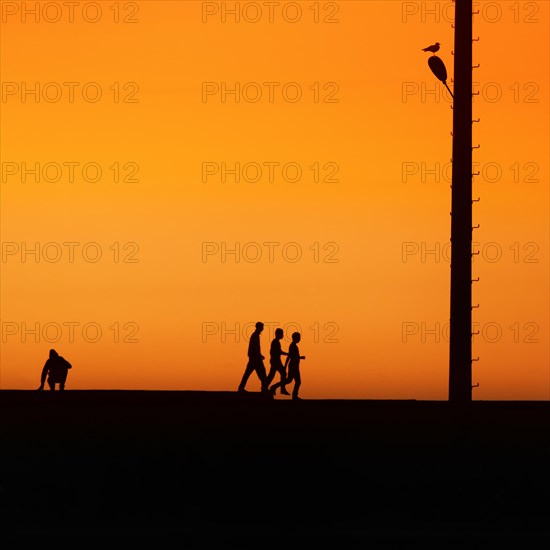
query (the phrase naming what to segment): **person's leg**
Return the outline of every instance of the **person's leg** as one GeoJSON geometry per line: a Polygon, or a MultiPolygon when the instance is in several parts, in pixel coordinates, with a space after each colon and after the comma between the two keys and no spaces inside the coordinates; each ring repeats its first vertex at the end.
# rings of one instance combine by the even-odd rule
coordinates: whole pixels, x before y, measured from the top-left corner
{"type": "Polygon", "coordinates": [[[268,391],[267,378],[267,376],[265,366],[262,360],[261,360],[257,363],[256,367],[256,371],[261,383],[261,391],[263,392],[268,391]]]}
{"type": "Polygon", "coordinates": [[[48,378],[47,381],[49,387],[51,391],[54,391],[55,389],[55,382],[50,378],[48,378]]]}
{"type": "Polygon", "coordinates": [[[293,390],[292,395],[293,400],[298,398],[298,394],[301,383],[301,378],[299,370],[296,370],[296,371],[293,376],[295,381],[293,390]]]}
{"type": "Polygon", "coordinates": [[[291,383],[293,380],[292,374],[290,371],[288,377],[285,376],[281,381],[277,383],[272,385],[270,388],[271,392],[275,394],[277,389],[281,387],[281,393],[283,393],[287,395],[289,395],[288,391],[286,389],[286,385],[291,383]]]}
{"type": "Polygon", "coordinates": [[[247,364],[246,368],[241,381],[238,388],[238,391],[245,391],[245,387],[248,380],[250,376],[254,369],[254,367],[251,362],[250,360],[247,364]]]}
{"type": "Polygon", "coordinates": [[[276,373],[280,373],[281,377],[280,381],[281,383],[283,380],[283,376],[282,372],[284,372],[284,367],[281,362],[277,363],[279,364],[275,363],[271,365],[271,369],[269,375],[268,374],[267,384],[271,392],[272,390],[273,392],[273,388],[277,388],[281,386],[281,384],[280,383],[276,384],[273,384],[273,386],[269,387],[271,383],[275,377],[276,373]]]}
{"type": "Polygon", "coordinates": [[[280,393],[286,395],[290,395],[288,391],[286,389],[287,378],[286,373],[284,366],[281,365],[280,374],[280,386],[281,388],[280,393]]]}
{"type": "Polygon", "coordinates": [[[277,365],[272,363],[270,365],[270,370],[267,376],[266,385],[269,386],[273,380],[277,372],[277,365]]]}

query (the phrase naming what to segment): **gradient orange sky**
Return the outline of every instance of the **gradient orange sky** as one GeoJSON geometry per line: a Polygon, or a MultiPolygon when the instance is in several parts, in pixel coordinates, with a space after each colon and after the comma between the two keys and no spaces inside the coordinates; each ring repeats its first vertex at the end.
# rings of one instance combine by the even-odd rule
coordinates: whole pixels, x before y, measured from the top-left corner
{"type": "MultiPolygon", "coordinates": [[[[40,12],[32,14],[36,2],[2,2],[0,37],[1,104],[1,389],[34,389],[50,347],[73,363],[68,389],[235,390],[244,370],[250,325],[261,319],[266,325],[261,342],[266,357],[275,326],[286,328],[285,349],[293,330],[301,330],[303,398],[390,398],[447,399],[448,374],[450,172],[452,113],[447,92],[430,71],[422,48],[438,41],[451,80],[453,73],[453,3],[388,1],[204,2],[190,0],[122,2],[76,2],[72,13],[63,2],[40,2],[40,12]],[[241,166],[240,181],[229,171],[237,162],[241,166]],[[229,12],[238,3],[240,21],[229,12]]],[[[475,246],[473,300],[474,331],[473,362],[474,399],[550,399],[549,337],[549,2],[480,2],[474,25],[475,90],[474,117],[475,170],[474,197],[475,246]]],[[[247,388],[260,388],[254,374],[247,388]]]]}

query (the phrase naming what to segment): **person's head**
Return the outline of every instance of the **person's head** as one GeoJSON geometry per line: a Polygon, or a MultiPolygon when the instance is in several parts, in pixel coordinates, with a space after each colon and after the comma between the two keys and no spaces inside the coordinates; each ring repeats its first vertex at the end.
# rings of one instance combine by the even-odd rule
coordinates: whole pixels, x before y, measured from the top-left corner
{"type": "Polygon", "coordinates": [[[301,339],[301,334],[298,332],[294,332],[292,335],[292,341],[295,342],[299,342],[301,339]]]}
{"type": "Polygon", "coordinates": [[[278,328],[275,330],[275,334],[276,338],[281,339],[284,337],[284,332],[282,328],[278,328]]]}
{"type": "Polygon", "coordinates": [[[55,349],[50,349],[49,356],[50,358],[57,357],[58,355],[58,354],[55,349]]]}
{"type": "Polygon", "coordinates": [[[255,325],[256,331],[258,332],[262,332],[264,328],[264,324],[261,322],[257,322],[255,325]]]}

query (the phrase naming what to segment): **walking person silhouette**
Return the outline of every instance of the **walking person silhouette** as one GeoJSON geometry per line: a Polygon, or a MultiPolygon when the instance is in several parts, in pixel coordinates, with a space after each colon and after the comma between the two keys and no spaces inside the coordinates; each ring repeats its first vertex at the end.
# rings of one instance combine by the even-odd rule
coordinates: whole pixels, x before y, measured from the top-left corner
{"type": "Polygon", "coordinates": [[[248,349],[248,362],[241,381],[238,388],[238,392],[246,392],[245,386],[252,372],[256,371],[261,383],[262,392],[268,392],[266,371],[263,360],[266,358],[261,354],[260,339],[260,335],[264,328],[264,324],[258,321],[255,325],[255,330],[250,337],[248,349]]]}
{"type": "Polygon", "coordinates": [[[72,369],[72,365],[63,357],[58,354],[56,350],[50,349],[49,356],[44,366],[41,375],[41,382],[39,390],[43,390],[46,379],[51,391],[55,391],[55,385],[59,383],[59,390],[64,390],[68,373],[68,369],[72,369]]]}
{"type": "MultiPolygon", "coordinates": [[[[291,342],[285,363],[285,369],[288,365],[288,377],[284,380],[284,385],[288,384],[294,381],[294,385],[292,393],[292,400],[301,400],[298,396],[300,385],[301,387],[301,377],[299,368],[300,360],[305,359],[305,356],[301,356],[297,345],[301,339],[301,334],[295,331],[292,335],[292,342],[291,342]]],[[[270,390],[275,394],[277,388],[283,386],[282,381],[271,386],[270,390]]]]}
{"type": "MultiPolygon", "coordinates": [[[[278,371],[280,375],[280,386],[281,388],[280,393],[286,395],[290,395],[286,389],[285,385],[286,373],[286,369],[282,362],[281,357],[283,355],[287,356],[289,354],[281,350],[281,341],[284,336],[284,332],[282,328],[277,328],[275,332],[275,338],[272,340],[270,350],[270,370],[267,376],[267,385],[270,385],[278,371]]],[[[275,392],[271,386],[270,390],[274,395],[275,392]]]]}

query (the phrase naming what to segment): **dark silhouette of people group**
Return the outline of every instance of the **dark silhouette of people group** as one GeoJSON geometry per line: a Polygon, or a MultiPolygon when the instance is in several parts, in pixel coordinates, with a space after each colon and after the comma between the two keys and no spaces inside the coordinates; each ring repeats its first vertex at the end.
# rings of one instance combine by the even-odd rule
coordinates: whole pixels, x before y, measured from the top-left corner
{"type": "Polygon", "coordinates": [[[299,390],[301,385],[300,362],[306,357],[300,355],[298,344],[301,339],[300,333],[295,331],[292,335],[292,341],[287,352],[282,351],[281,342],[284,336],[283,329],[277,328],[270,347],[270,370],[267,374],[264,364],[265,357],[261,354],[260,336],[264,329],[264,324],[258,321],[255,326],[255,330],[250,337],[248,349],[248,363],[238,388],[238,392],[247,392],[245,388],[250,375],[255,371],[261,383],[261,391],[275,395],[277,390],[280,389],[280,394],[291,395],[293,400],[299,400],[299,390]],[[292,395],[287,391],[286,386],[294,381],[292,395]],[[270,386],[277,373],[280,377],[280,381],[270,386]],[[283,366],[282,355],[287,356],[283,366]]]}
{"type": "MultiPolygon", "coordinates": [[[[301,384],[300,361],[306,358],[300,354],[298,344],[302,338],[299,332],[292,333],[292,339],[287,352],[282,350],[281,341],[284,336],[283,328],[277,328],[270,346],[270,369],[268,374],[264,364],[265,357],[261,354],[260,336],[264,329],[264,323],[257,322],[249,341],[248,352],[248,362],[238,388],[238,392],[246,392],[245,387],[251,374],[255,371],[260,381],[262,392],[269,393],[274,396],[279,388],[281,395],[291,395],[293,400],[299,400],[299,392],[301,384]],[[288,392],[286,386],[294,382],[292,393],[288,392]],[[272,383],[278,373],[279,381],[273,384],[272,383]],[[282,356],[287,356],[283,365],[282,356]]],[[[64,390],[68,374],[68,370],[72,368],[71,364],[54,349],[50,349],[49,356],[42,369],[39,389],[43,391],[46,381],[51,391],[55,391],[58,384],[60,392],[64,390]]]]}

